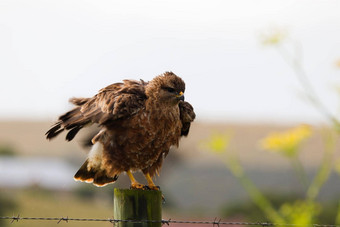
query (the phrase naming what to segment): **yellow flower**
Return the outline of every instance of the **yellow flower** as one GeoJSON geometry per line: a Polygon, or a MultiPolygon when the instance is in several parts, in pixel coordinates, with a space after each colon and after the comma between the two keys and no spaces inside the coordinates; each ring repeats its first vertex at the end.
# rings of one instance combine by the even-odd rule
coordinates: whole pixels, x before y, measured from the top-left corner
{"type": "Polygon", "coordinates": [[[262,33],[260,36],[260,39],[262,44],[267,46],[268,45],[276,45],[280,43],[285,39],[287,38],[287,31],[282,29],[277,28],[273,28],[263,32],[262,33]]]}
{"type": "Polygon", "coordinates": [[[230,139],[230,135],[228,134],[217,133],[213,133],[208,140],[203,142],[203,146],[213,152],[218,153],[222,153],[226,151],[229,145],[230,139]]]}
{"type": "Polygon", "coordinates": [[[297,225],[302,226],[307,226],[313,224],[315,217],[319,214],[321,210],[320,205],[312,202],[300,201],[296,201],[293,203],[286,203],[281,206],[279,210],[279,211],[283,217],[284,216],[288,223],[297,225]]]}
{"type": "Polygon", "coordinates": [[[279,152],[289,157],[291,157],[295,156],[302,141],[309,137],[311,134],[311,130],[310,126],[306,125],[301,125],[301,126],[288,130],[284,132],[278,132],[272,133],[261,141],[261,147],[266,150],[270,151],[279,152]]]}

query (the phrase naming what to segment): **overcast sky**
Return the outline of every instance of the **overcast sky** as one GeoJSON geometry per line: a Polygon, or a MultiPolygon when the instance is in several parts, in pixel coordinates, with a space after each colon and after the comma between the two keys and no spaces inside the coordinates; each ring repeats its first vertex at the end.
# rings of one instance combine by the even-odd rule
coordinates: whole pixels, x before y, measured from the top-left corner
{"type": "Polygon", "coordinates": [[[293,72],[274,48],[266,47],[260,44],[259,37],[263,31],[272,28],[285,29],[291,39],[299,41],[302,45],[304,55],[303,64],[312,84],[325,104],[333,113],[337,113],[340,103],[335,88],[340,82],[340,69],[335,67],[335,62],[340,59],[340,1],[268,0],[203,1],[191,0],[142,1],[60,0],[56,1],[40,0],[0,0],[0,120],[17,119],[52,120],[71,107],[68,103],[69,98],[75,96],[91,96],[104,86],[128,78],[149,80],[165,71],[173,71],[185,80],[187,87],[185,97],[195,108],[198,118],[202,120],[290,122],[323,122],[324,117],[302,98],[302,90],[293,72]]]}

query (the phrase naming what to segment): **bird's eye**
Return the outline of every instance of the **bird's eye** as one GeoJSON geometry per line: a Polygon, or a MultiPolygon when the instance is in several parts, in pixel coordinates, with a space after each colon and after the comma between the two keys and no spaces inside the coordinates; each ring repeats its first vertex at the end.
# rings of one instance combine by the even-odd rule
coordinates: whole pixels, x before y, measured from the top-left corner
{"type": "Polygon", "coordinates": [[[170,87],[165,87],[164,89],[171,93],[174,93],[175,91],[176,90],[170,87]]]}

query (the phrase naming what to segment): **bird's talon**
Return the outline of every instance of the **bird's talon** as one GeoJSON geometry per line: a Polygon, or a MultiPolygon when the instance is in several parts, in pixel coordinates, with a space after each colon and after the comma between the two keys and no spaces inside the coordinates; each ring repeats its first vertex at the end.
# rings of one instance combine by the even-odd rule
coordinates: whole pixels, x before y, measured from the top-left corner
{"type": "Polygon", "coordinates": [[[155,185],[153,186],[147,186],[147,190],[153,190],[160,191],[160,187],[155,185]]]}
{"type": "Polygon", "coordinates": [[[137,183],[138,184],[134,184],[130,186],[130,189],[135,189],[144,190],[145,186],[145,185],[137,183]]]}

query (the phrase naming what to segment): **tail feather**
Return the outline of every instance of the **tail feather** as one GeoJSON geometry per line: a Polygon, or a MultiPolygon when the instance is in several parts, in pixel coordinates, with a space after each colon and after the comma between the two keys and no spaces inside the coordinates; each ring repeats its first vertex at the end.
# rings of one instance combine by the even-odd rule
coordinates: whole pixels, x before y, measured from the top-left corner
{"type": "Polygon", "coordinates": [[[66,136],[66,141],[71,141],[76,135],[79,131],[81,129],[86,125],[90,123],[90,120],[84,118],[80,110],[81,108],[82,107],[77,107],[60,116],[57,123],[53,125],[51,129],[46,132],[46,138],[50,140],[57,136],[62,132],[65,130],[69,131],[66,136]]]}
{"type": "Polygon", "coordinates": [[[88,167],[88,160],[85,161],[85,162],[77,172],[74,177],[75,180],[78,181],[82,181],[90,183],[93,182],[94,177],[95,175],[95,171],[92,169],[88,170],[87,165],[88,167]]]}
{"type": "Polygon", "coordinates": [[[76,98],[74,97],[72,98],[68,101],[75,105],[80,106],[81,106],[86,103],[86,102],[90,100],[90,98],[76,98]]]}
{"type": "Polygon", "coordinates": [[[59,122],[57,122],[51,129],[47,131],[45,135],[46,135],[46,138],[50,140],[51,139],[55,137],[60,134],[60,133],[64,131],[64,128],[61,128],[61,123],[59,122]]]}
{"type": "Polygon", "coordinates": [[[74,177],[74,180],[88,183],[92,183],[96,186],[101,187],[111,183],[113,183],[118,179],[118,175],[113,176],[115,177],[108,176],[105,170],[91,168],[87,168],[89,163],[87,159],[85,162],[77,172],[74,177]]]}
{"type": "Polygon", "coordinates": [[[106,173],[106,171],[100,171],[96,173],[94,178],[93,183],[94,185],[99,187],[106,186],[108,184],[113,183],[118,179],[118,175],[116,175],[113,177],[109,177],[106,173]]]}
{"type": "Polygon", "coordinates": [[[66,140],[69,141],[71,141],[76,135],[79,131],[79,130],[83,128],[83,125],[79,125],[81,126],[76,126],[69,131],[66,136],[66,140]]]}

